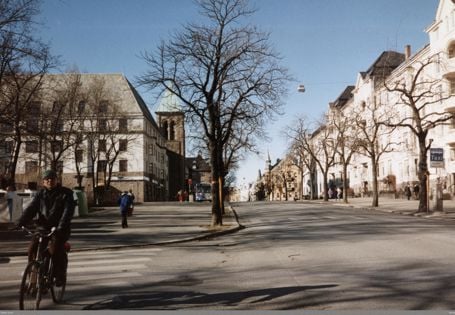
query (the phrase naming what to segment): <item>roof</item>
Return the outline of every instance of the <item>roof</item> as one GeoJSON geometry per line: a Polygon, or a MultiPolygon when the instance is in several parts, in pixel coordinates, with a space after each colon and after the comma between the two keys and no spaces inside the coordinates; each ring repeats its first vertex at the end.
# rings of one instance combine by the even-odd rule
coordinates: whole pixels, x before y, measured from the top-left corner
{"type": "Polygon", "coordinates": [[[365,73],[369,76],[376,76],[378,75],[383,76],[387,76],[390,72],[401,64],[405,61],[405,54],[394,51],[384,51],[375,61],[365,73]]]}
{"type": "Polygon", "coordinates": [[[344,106],[353,96],[352,92],[355,88],[355,86],[347,86],[345,89],[332,104],[332,106],[338,107],[340,108],[344,106]]]}
{"type": "Polygon", "coordinates": [[[159,131],[161,131],[148,108],[145,102],[137,91],[124,75],[120,73],[107,73],[102,74],[98,73],[65,73],[63,74],[49,74],[45,76],[49,79],[47,84],[64,84],[64,78],[68,78],[72,76],[79,76],[83,86],[88,87],[93,84],[102,83],[102,85],[110,95],[114,99],[121,105],[121,110],[130,115],[142,115],[159,131]]]}
{"type": "Polygon", "coordinates": [[[158,113],[170,113],[181,112],[182,110],[181,102],[175,94],[168,90],[165,90],[163,96],[162,96],[159,104],[158,107],[155,112],[158,113]]]}

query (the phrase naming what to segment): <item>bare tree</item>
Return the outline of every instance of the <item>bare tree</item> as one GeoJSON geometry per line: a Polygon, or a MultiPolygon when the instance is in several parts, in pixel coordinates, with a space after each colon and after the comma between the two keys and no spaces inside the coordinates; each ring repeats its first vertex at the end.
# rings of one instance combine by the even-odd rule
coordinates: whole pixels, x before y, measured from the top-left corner
{"type": "Polygon", "coordinates": [[[35,125],[39,122],[40,108],[37,99],[42,83],[43,76],[50,68],[56,64],[56,59],[50,54],[48,45],[43,43],[34,37],[34,25],[33,18],[39,13],[39,2],[35,0],[19,0],[15,1],[3,0],[0,4],[0,123],[6,127],[9,132],[4,136],[14,143],[8,166],[3,175],[13,182],[15,181],[17,163],[24,137],[36,131],[35,125]]]}
{"type": "MultiPolygon", "coordinates": [[[[39,135],[46,147],[43,151],[44,158],[53,170],[61,171],[59,164],[64,158],[68,158],[75,153],[84,140],[83,133],[83,122],[85,119],[85,113],[81,109],[81,104],[85,99],[80,73],[69,73],[62,76],[46,76],[42,94],[46,94],[41,98],[47,101],[48,106],[42,109],[44,120],[39,135]]],[[[80,171],[75,160],[77,172],[80,176],[80,171]]]]}
{"type": "Polygon", "coordinates": [[[306,118],[304,117],[297,118],[295,122],[288,128],[290,137],[294,143],[293,147],[296,148],[303,159],[303,161],[309,170],[313,169],[313,165],[317,165],[323,176],[323,192],[324,200],[328,201],[329,197],[328,176],[330,168],[334,166],[338,143],[338,139],[334,137],[333,128],[327,125],[327,117],[325,116],[323,121],[317,122],[315,128],[311,128],[313,124],[309,124],[306,118]]]}
{"type": "Polygon", "coordinates": [[[441,111],[439,106],[443,101],[453,97],[453,92],[446,93],[442,93],[443,80],[435,74],[430,68],[435,64],[440,64],[441,56],[438,53],[422,60],[417,60],[408,66],[406,73],[399,77],[394,79],[385,81],[384,85],[387,91],[393,94],[395,100],[395,104],[405,108],[405,114],[400,116],[396,114],[394,119],[387,126],[408,128],[417,138],[419,149],[418,177],[420,182],[420,198],[418,212],[428,212],[428,201],[427,182],[429,174],[428,168],[427,155],[431,145],[431,141],[427,141],[428,132],[436,127],[444,124],[455,116],[451,113],[446,111],[441,111]]]}
{"type": "Polygon", "coordinates": [[[348,204],[348,192],[349,186],[348,182],[347,169],[354,154],[358,152],[359,144],[359,139],[357,133],[357,129],[351,116],[344,113],[344,108],[333,105],[329,108],[329,119],[331,124],[334,128],[334,131],[338,139],[337,154],[340,163],[342,167],[343,193],[343,201],[348,204]]]}
{"type": "Polygon", "coordinates": [[[225,175],[223,156],[224,148],[237,131],[235,127],[240,124],[262,126],[278,112],[282,104],[280,99],[286,90],[285,85],[289,78],[287,70],[278,64],[279,60],[278,55],[268,46],[269,35],[258,31],[254,26],[242,26],[242,20],[249,17],[254,11],[248,8],[246,0],[200,0],[198,2],[202,15],[209,20],[204,25],[189,24],[179,33],[175,34],[168,42],[160,45],[156,54],[144,53],[143,57],[150,68],[139,80],[143,85],[147,85],[150,89],[166,90],[172,92],[181,100],[186,115],[199,126],[207,141],[212,171],[212,225],[222,225],[222,211],[221,206],[222,194],[218,194],[225,175]]]}
{"type": "Polygon", "coordinates": [[[352,115],[353,122],[357,131],[357,139],[355,144],[359,150],[359,152],[370,159],[372,169],[371,170],[372,190],[373,194],[372,205],[374,208],[379,206],[378,168],[380,159],[383,154],[391,152],[398,143],[395,143],[390,140],[390,136],[393,132],[395,128],[388,128],[385,126],[391,119],[393,115],[389,108],[387,108],[378,102],[377,102],[375,97],[371,102],[362,102],[358,108],[350,114],[352,115]]]}

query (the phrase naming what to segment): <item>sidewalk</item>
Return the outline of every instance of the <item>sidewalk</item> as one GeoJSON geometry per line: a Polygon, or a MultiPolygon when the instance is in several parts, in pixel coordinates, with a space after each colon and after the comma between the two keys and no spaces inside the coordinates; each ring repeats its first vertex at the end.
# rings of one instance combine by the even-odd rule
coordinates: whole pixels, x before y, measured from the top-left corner
{"type": "Polygon", "coordinates": [[[404,215],[416,216],[430,219],[434,219],[455,220],[455,200],[443,200],[443,212],[432,212],[433,204],[430,199],[430,213],[416,213],[418,208],[419,202],[418,200],[397,199],[387,198],[379,198],[379,207],[372,207],[372,200],[371,196],[366,198],[348,198],[348,204],[343,203],[343,201],[332,200],[328,201],[339,206],[344,206],[375,211],[380,211],[404,215]]]}
{"type": "MultiPolygon", "coordinates": [[[[211,207],[209,203],[148,203],[141,205],[136,205],[133,216],[128,218],[129,228],[121,229],[121,218],[117,207],[108,207],[91,212],[85,217],[75,217],[72,222],[72,234],[70,240],[73,252],[79,251],[120,248],[124,247],[173,244],[212,237],[236,231],[242,228],[238,222],[233,209],[226,207],[226,214],[223,218],[223,227],[216,229],[210,229],[211,207]]],[[[29,238],[23,231],[7,231],[13,225],[2,223],[0,227],[0,257],[25,255],[29,238]]]]}

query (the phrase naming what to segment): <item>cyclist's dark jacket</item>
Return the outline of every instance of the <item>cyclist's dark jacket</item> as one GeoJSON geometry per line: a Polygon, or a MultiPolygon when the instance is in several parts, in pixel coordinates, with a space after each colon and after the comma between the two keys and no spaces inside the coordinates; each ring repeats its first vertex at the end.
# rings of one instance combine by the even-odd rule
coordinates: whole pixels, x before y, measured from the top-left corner
{"type": "Polygon", "coordinates": [[[48,230],[54,226],[69,238],[71,221],[74,213],[75,203],[72,190],[61,186],[58,186],[51,190],[42,189],[37,193],[29,205],[25,209],[18,221],[18,225],[24,225],[30,222],[38,213],[38,219],[36,222],[37,226],[48,230]]]}

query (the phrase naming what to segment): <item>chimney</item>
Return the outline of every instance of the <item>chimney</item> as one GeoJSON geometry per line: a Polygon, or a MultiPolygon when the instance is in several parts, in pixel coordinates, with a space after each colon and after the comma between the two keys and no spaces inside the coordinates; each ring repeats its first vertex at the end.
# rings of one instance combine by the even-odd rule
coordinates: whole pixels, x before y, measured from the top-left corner
{"type": "Polygon", "coordinates": [[[405,60],[408,60],[410,58],[411,54],[411,47],[410,45],[406,45],[405,48],[405,60]]]}

